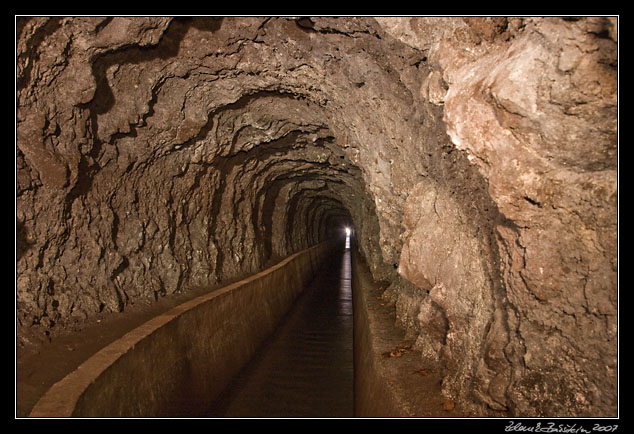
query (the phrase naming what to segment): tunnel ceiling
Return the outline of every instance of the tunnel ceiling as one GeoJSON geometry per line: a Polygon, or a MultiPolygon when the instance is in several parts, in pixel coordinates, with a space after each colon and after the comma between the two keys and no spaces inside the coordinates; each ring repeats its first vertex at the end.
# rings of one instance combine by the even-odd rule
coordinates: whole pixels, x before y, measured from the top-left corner
{"type": "MultiPolygon", "coordinates": [[[[66,264],[86,255],[96,258],[104,287],[103,294],[88,293],[87,300],[99,300],[100,308],[119,310],[132,298],[143,295],[127,292],[140,279],[152,283],[140,291],[163,295],[182,290],[184,286],[204,286],[259,269],[272,258],[279,258],[328,238],[337,222],[361,218],[373,207],[353,150],[342,132],[341,108],[331,109],[328,104],[349,104],[340,76],[328,78],[337,67],[329,67],[328,62],[341,63],[339,40],[328,44],[312,59],[301,58],[314,36],[294,20],[198,18],[188,19],[78,19],[70,27],[66,19],[54,18],[44,23],[25,21],[23,31],[39,25],[26,45],[26,50],[42,51],[36,44],[50,34],[73,32],[72,54],[81,50],[80,40],[91,45],[67,84],[77,99],[68,105],[70,119],[62,121],[60,108],[51,106],[31,112],[18,129],[28,135],[26,125],[43,121],[47,143],[55,150],[20,148],[18,160],[30,162],[36,175],[18,186],[18,194],[54,187],[66,193],[63,205],[64,218],[56,228],[66,243],[70,239],[95,238],[93,247],[81,242],[78,250],[57,252],[45,260],[66,264]],[[82,146],[64,149],[68,123],[82,124],[82,146]],[[101,222],[104,234],[82,234],[78,219],[101,222]],[[141,33],[146,34],[147,42],[137,40],[141,33]],[[123,35],[131,40],[116,41],[123,35]]],[[[92,286],[96,277],[91,273],[75,277],[79,286],[92,286]]],[[[28,215],[17,218],[25,234],[34,231],[28,215]]],[[[44,86],[40,79],[31,81],[22,96],[44,86]]],[[[31,65],[25,63],[18,88],[29,79],[31,65]]],[[[19,255],[29,261],[34,251],[27,242],[19,255]]],[[[49,90],[70,97],[68,88],[49,90]]],[[[85,310],[73,299],[72,311],[85,310]]],[[[44,286],[55,287],[54,278],[44,286]]],[[[356,31],[371,32],[363,25],[356,31]]],[[[352,38],[341,34],[336,40],[352,38]]]]}
{"type": "Polygon", "coordinates": [[[28,345],[37,333],[54,333],[107,312],[119,312],[135,302],[214,285],[260,269],[275,260],[329,238],[341,224],[354,224],[358,245],[375,278],[389,283],[385,296],[396,306],[397,320],[426,356],[444,365],[443,393],[475,412],[515,411],[536,416],[547,406],[558,416],[610,409],[615,401],[616,282],[617,54],[615,18],[394,17],[192,17],[17,17],[16,22],[16,269],[18,344],[28,345]],[[594,335],[579,342],[578,329],[593,330],[594,335]],[[571,380],[561,369],[579,374],[571,380]]]}

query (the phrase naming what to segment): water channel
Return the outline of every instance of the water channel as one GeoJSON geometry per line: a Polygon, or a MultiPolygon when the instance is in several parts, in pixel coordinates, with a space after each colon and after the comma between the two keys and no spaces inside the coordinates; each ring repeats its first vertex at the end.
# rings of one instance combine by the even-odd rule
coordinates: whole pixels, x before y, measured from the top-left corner
{"type": "Polygon", "coordinates": [[[353,417],[353,317],[349,234],[344,245],[327,260],[322,270],[298,298],[292,310],[251,361],[233,381],[210,411],[207,417],[250,418],[331,418],[353,417]]]}

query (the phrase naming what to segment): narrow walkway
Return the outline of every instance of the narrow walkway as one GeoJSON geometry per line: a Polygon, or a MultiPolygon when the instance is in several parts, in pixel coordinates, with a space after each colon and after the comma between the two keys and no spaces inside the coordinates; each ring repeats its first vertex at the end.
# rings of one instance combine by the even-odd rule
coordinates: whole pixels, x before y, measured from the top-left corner
{"type": "Polygon", "coordinates": [[[286,418],[353,417],[353,317],[351,281],[350,249],[342,249],[325,262],[323,270],[301,294],[292,310],[273,335],[262,347],[247,367],[242,371],[219,399],[216,407],[210,411],[209,417],[258,418],[286,418]]]}

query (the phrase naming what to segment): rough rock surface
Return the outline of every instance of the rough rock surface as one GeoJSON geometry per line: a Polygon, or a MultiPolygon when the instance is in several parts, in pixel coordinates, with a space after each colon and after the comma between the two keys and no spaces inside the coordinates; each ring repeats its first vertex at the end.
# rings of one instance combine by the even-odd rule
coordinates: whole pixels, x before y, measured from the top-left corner
{"type": "Polygon", "coordinates": [[[18,345],[29,345],[41,333],[51,334],[78,326],[101,312],[120,312],[136,302],[215,285],[260,269],[272,261],[331,236],[340,224],[354,222],[360,247],[376,279],[392,282],[386,293],[396,307],[398,322],[414,338],[425,357],[443,367],[443,394],[473,415],[562,416],[615,416],[617,404],[617,21],[611,18],[395,17],[301,18],[21,17],[17,18],[17,225],[17,303],[18,345]]]}

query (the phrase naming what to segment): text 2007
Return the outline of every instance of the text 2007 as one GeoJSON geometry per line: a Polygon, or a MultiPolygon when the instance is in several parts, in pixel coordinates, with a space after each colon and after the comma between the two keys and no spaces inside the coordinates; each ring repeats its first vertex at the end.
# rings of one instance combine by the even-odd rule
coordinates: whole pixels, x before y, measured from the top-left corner
{"type": "Polygon", "coordinates": [[[599,424],[594,424],[593,429],[594,432],[604,432],[609,433],[614,432],[618,429],[618,425],[607,425],[603,426],[599,424]]]}

